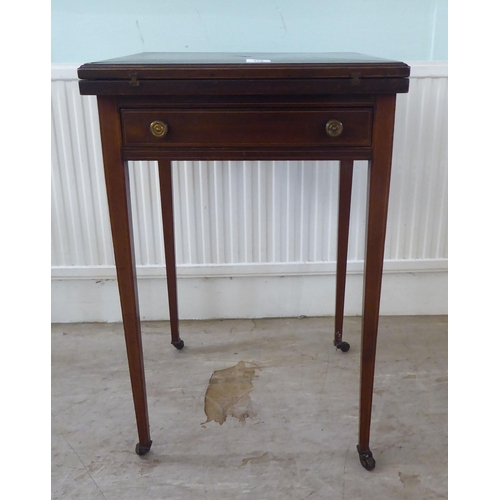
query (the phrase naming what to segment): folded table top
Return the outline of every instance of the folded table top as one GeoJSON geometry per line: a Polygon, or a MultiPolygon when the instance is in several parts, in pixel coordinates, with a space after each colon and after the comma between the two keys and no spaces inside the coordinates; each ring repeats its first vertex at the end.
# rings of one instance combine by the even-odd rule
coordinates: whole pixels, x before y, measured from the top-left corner
{"type": "MultiPolygon", "coordinates": [[[[230,81],[239,80],[296,81],[300,89],[300,83],[315,82],[328,80],[332,84],[331,88],[335,90],[335,82],[340,88],[359,93],[376,92],[407,92],[410,68],[406,63],[353,53],[195,53],[147,52],[129,56],[84,64],[77,70],[80,81],[80,90],[82,94],[142,94],[169,93],[174,81],[191,81],[198,80],[212,83],[217,80],[230,81]],[[160,81],[170,82],[166,87],[159,86],[160,81]]],[[[313,93],[321,93],[324,86],[312,85],[313,93]]]]}

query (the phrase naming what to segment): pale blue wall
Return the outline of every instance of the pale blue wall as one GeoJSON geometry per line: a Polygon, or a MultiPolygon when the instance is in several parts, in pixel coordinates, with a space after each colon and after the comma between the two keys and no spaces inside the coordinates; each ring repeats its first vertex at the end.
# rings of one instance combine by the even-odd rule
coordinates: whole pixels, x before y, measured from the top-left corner
{"type": "Polygon", "coordinates": [[[443,0],[291,0],[273,2],[266,0],[52,0],[52,63],[82,63],[147,51],[199,51],[324,52],[337,51],[360,52],[376,56],[408,61],[447,60],[447,1],[443,0]]]}

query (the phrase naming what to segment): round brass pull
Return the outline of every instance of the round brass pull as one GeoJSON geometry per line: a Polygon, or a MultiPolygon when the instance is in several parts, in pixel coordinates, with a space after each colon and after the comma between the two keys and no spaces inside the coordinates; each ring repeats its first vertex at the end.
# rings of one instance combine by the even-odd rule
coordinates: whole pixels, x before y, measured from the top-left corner
{"type": "Polygon", "coordinates": [[[150,130],[153,135],[160,138],[165,136],[167,134],[168,128],[167,124],[164,123],[160,121],[153,121],[150,125],[150,130]]]}
{"type": "Polygon", "coordinates": [[[329,120],[326,124],[326,132],[329,136],[333,137],[337,137],[341,135],[343,130],[343,125],[340,121],[336,120],[329,120]]]}

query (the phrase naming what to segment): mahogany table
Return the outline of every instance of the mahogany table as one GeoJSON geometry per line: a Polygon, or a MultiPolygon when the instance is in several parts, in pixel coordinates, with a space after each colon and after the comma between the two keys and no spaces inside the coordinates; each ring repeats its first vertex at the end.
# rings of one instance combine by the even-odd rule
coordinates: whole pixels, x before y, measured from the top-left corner
{"type": "Polygon", "coordinates": [[[126,57],[85,64],[78,69],[80,94],[97,96],[108,202],[126,345],[139,438],[136,453],[145,455],[151,448],[134,256],[128,170],[128,160],[158,160],[172,344],[179,350],[185,346],[179,335],[172,193],[171,160],[340,160],[339,224],[334,345],[345,353],[350,345],[342,339],[346,267],[353,160],[369,160],[369,168],[361,356],[360,406],[358,453],[364,469],[373,470],[375,463],[369,444],[376,348],[392,151],[396,94],[408,92],[410,67],[406,64],[353,53],[286,54],[282,53],[144,53],[126,57]]]}

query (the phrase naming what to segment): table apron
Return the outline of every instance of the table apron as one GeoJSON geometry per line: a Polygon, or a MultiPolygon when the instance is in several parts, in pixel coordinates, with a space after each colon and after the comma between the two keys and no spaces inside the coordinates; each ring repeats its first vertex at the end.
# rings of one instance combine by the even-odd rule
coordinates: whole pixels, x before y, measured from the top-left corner
{"type": "Polygon", "coordinates": [[[346,159],[355,160],[372,160],[372,147],[356,148],[303,148],[297,149],[291,148],[263,148],[254,147],[250,148],[163,148],[122,148],[122,161],[152,161],[161,159],[173,161],[216,161],[231,160],[235,161],[242,160],[278,161],[309,160],[342,160],[346,159]]]}

